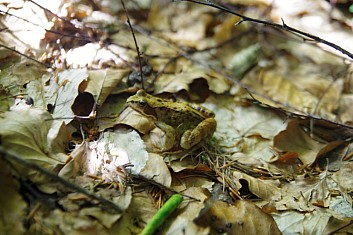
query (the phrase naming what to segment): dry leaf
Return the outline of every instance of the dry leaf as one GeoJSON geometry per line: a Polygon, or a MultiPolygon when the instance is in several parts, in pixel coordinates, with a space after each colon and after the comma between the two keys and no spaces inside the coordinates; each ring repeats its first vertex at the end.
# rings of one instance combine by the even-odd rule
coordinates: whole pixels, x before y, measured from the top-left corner
{"type": "Polygon", "coordinates": [[[278,134],[274,139],[274,146],[279,149],[283,151],[287,151],[297,153],[299,158],[303,163],[306,166],[314,163],[320,150],[324,147],[324,145],[310,138],[308,134],[300,127],[296,121],[292,121],[288,123],[287,129],[278,134]]]}
{"type": "Polygon", "coordinates": [[[247,181],[249,189],[253,194],[266,201],[278,201],[280,200],[282,196],[281,191],[278,187],[278,182],[267,180],[263,180],[252,177],[244,173],[239,173],[241,172],[234,171],[233,174],[234,180],[240,187],[241,189],[241,184],[239,181],[242,179],[247,181]]]}
{"type": "Polygon", "coordinates": [[[290,211],[279,213],[274,213],[273,216],[279,228],[283,234],[324,234],[323,232],[329,221],[331,215],[324,210],[319,208],[317,208],[315,212],[309,213],[302,213],[294,211],[290,211]]]}
{"type": "MultiPolygon", "coordinates": [[[[243,81],[245,84],[250,86],[257,91],[266,94],[274,100],[291,106],[304,111],[308,110],[314,110],[317,103],[319,100],[307,91],[298,88],[296,84],[296,79],[290,77],[287,73],[285,76],[276,71],[270,71],[268,72],[264,72],[259,76],[247,76],[243,81]]],[[[257,99],[258,97],[261,102],[262,98],[255,96],[257,99]]]]}
{"type": "Polygon", "coordinates": [[[79,93],[79,87],[80,83],[88,78],[88,74],[86,69],[73,69],[71,70],[66,70],[58,74],[58,85],[59,85],[58,89],[55,93],[57,92],[57,97],[53,114],[53,118],[65,118],[64,121],[66,124],[72,121],[75,115],[71,108],[73,104],[75,99],[79,93]]]}
{"type": "Polygon", "coordinates": [[[187,234],[209,234],[209,228],[205,227],[198,226],[193,222],[195,218],[197,218],[201,210],[204,206],[205,201],[209,195],[207,191],[200,187],[194,187],[190,186],[187,190],[183,191],[183,195],[187,196],[196,200],[184,200],[182,204],[179,206],[179,210],[176,211],[175,216],[167,221],[163,227],[166,234],[174,234],[176,235],[181,234],[184,232],[187,234]]]}
{"type": "Polygon", "coordinates": [[[236,234],[254,234],[258,235],[259,234],[263,235],[268,234],[281,234],[280,230],[278,229],[276,224],[271,216],[263,212],[256,206],[252,203],[248,201],[243,200],[239,200],[234,203],[234,205],[230,205],[225,202],[221,201],[217,201],[213,203],[209,210],[202,215],[198,218],[196,223],[202,226],[210,226],[212,230],[211,229],[211,234],[215,234],[224,233],[235,235],[236,234]]]}
{"type": "Polygon", "coordinates": [[[341,190],[344,190],[345,193],[349,193],[353,191],[353,163],[351,162],[345,162],[342,166],[339,171],[335,172],[332,177],[335,182],[341,187],[341,190]]]}
{"type": "MultiPolygon", "coordinates": [[[[211,70],[206,68],[202,68],[190,65],[189,65],[180,73],[172,76],[168,75],[161,75],[157,80],[155,84],[156,90],[155,88],[155,93],[159,94],[164,92],[171,93],[176,93],[184,90],[189,92],[190,86],[195,80],[202,79],[206,80],[210,90],[218,94],[221,94],[225,92],[229,89],[230,85],[228,80],[219,74],[211,70]]],[[[198,90],[195,90],[196,94],[198,93],[202,93],[201,87],[198,87],[198,90]]]]}
{"type": "Polygon", "coordinates": [[[12,175],[10,171],[9,166],[6,162],[1,159],[0,164],[1,171],[0,172],[0,184],[2,189],[2,193],[0,195],[0,214],[3,215],[0,221],[0,234],[25,234],[25,227],[23,226],[23,222],[25,219],[25,212],[27,205],[19,193],[19,187],[18,183],[12,175]]]}
{"type": "Polygon", "coordinates": [[[217,139],[221,141],[223,146],[225,146],[226,151],[241,152],[245,153],[247,156],[269,161],[273,158],[273,153],[271,150],[272,138],[285,128],[286,126],[282,119],[274,114],[255,107],[244,107],[234,104],[234,100],[231,98],[224,98],[220,99],[216,97],[210,97],[210,98],[205,106],[214,111],[216,115],[215,117],[218,124],[217,129],[214,135],[217,139]]]}
{"type": "MultiPolygon", "coordinates": [[[[47,169],[52,170],[58,166],[63,164],[67,161],[67,156],[65,152],[65,145],[69,139],[66,128],[61,121],[53,120],[50,114],[46,111],[42,110],[26,105],[16,106],[12,111],[4,113],[0,122],[0,131],[2,146],[27,160],[37,164],[47,169]]],[[[20,166],[20,172],[26,174],[32,175],[31,178],[35,181],[46,181],[44,176],[39,176],[38,172],[35,172],[23,166],[20,166]]]]}
{"type": "Polygon", "coordinates": [[[155,126],[154,121],[147,117],[143,115],[142,115],[129,107],[127,107],[122,114],[119,115],[118,123],[120,124],[124,124],[132,127],[142,134],[146,134],[150,132],[155,126]]]}
{"type": "Polygon", "coordinates": [[[82,92],[84,91],[93,94],[93,95],[98,106],[101,106],[114,88],[121,82],[122,78],[126,76],[129,71],[125,69],[119,69],[121,70],[113,69],[102,69],[104,70],[100,70],[88,71],[88,77],[87,84],[85,88],[82,92]]]}
{"type": "Polygon", "coordinates": [[[140,175],[144,177],[160,184],[164,186],[169,188],[171,185],[172,180],[170,172],[168,168],[168,167],[164,161],[162,156],[156,154],[150,153],[149,152],[149,156],[145,166],[140,173],[140,175]]]}
{"type": "Polygon", "coordinates": [[[83,164],[83,171],[88,175],[97,176],[101,176],[104,181],[119,183],[125,185],[130,173],[138,175],[145,166],[148,158],[148,155],[145,149],[145,146],[138,133],[134,131],[116,131],[114,132],[104,132],[99,140],[89,143],[85,153],[85,161],[83,164]]]}

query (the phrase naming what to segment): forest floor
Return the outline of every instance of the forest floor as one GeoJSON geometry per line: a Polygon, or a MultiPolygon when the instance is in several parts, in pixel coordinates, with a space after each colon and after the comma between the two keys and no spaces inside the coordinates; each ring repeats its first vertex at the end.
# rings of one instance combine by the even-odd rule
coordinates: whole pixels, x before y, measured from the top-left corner
{"type": "Polygon", "coordinates": [[[201,1],[135,0],[124,1],[116,0],[50,0],[7,0],[0,2],[0,168],[0,234],[184,234],[352,234],[353,157],[353,5],[348,1],[300,0],[286,1],[254,0],[201,1]],[[166,209],[159,210],[171,196],[177,194],[183,200],[166,209]],[[148,224],[157,212],[156,224],[148,224]]]}

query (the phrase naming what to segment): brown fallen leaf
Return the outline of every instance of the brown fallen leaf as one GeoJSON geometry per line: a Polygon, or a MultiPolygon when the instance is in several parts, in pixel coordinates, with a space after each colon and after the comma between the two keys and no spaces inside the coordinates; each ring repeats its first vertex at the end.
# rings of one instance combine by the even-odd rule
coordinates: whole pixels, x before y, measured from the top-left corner
{"type": "Polygon", "coordinates": [[[240,172],[236,171],[233,172],[234,181],[235,181],[240,185],[241,185],[239,181],[240,180],[245,180],[248,184],[249,189],[253,194],[262,199],[266,201],[278,201],[282,197],[281,192],[278,186],[278,182],[270,180],[262,180],[240,172]]]}
{"type": "Polygon", "coordinates": [[[281,234],[281,233],[272,217],[264,212],[252,203],[248,201],[242,200],[238,200],[232,205],[222,201],[218,201],[214,202],[208,210],[198,218],[196,220],[196,224],[204,227],[209,226],[211,227],[211,234],[217,234],[224,233],[233,235],[238,234],[245,234],[250,235],[254,234],[259,235],[265,235],[269,234],[274,235],[281,234]]]}
{"type": "Polygon", "coordinates": [[[315,162],[318,153],[324,146],[323,144],[316,141],[310,138],[309,134],[304,131],[298,124],[298,122],[294,121],[290,121],[288,124],[287,129],[279,133],[274,139],[274,146],[279,149],[283,151],[289,151],[298,154],[299,159],[303,162],[304,165],[309,165],[315,162]]]}

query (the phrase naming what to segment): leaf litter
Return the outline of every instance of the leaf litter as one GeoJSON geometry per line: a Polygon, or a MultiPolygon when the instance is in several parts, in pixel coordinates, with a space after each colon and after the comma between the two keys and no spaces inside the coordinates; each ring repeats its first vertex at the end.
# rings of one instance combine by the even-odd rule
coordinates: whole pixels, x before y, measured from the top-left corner
{"type": "MultiPolygon", "coordinates": [[[[1,107],[0,119],[2,186],[7,193],[1,197],[1,213],[7,219],[1,221],[1,233],[24,234],[90,234],[136,234],[140,232],[165,201],[174,193],[182,195],[185,200],[157,232],[163,234],[238,234],[245,230],[247,234],[329,234],[336,231],[343,233],[351,231],[352,205],[351,169],[353,122],[350,107],[352,92],[352,62],[336,51],[276,28],[247,22],[235,25],[242,18],[208,7],[184,2],[148,1],[127,1],[126,6],[142,55],[145,89],[151,94],[168,99],[199,103],[215,112],[218,126],[212,140],[187,151],[163,153],[154,151],[153,146],[162,145],[166,134],[151,120],[124,107],[126,99],[141,88],[140,72],[131,30],[125,23],[126,15],[121,4],[111,1],[89,2],[52,1],[49,5],[44,1],[17,1],[0,3],[2,31],[0,37],[0,44],[4,46],[0,54],[1,65],[0,82],[1,107]],[[32,168],[30,162],[99,197],[68,187],[32,168]],[[110,200],[125,212],[110,211],[101,199],[110,200]],[[25,160],[22,165],[7,156],[7,152],[25,160]]],[[[294,0],[292,7],[279,2],[232,0],[225,5],[244,15],[273,22],[283,23],[323,38],[351,51],[352,24],[345,4],[331,5],[324,1],[306,2],[294,0]]]]}

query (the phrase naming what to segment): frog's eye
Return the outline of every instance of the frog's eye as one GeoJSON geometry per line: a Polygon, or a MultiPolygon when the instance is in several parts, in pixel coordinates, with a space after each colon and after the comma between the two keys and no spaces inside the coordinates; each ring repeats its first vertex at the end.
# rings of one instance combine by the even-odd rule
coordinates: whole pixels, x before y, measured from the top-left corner
{"type": "Polygon", "coordinates": [[[148,103],[144,100],[139,100],[138,102],[139,106],[143,107],[148,103]]]}

